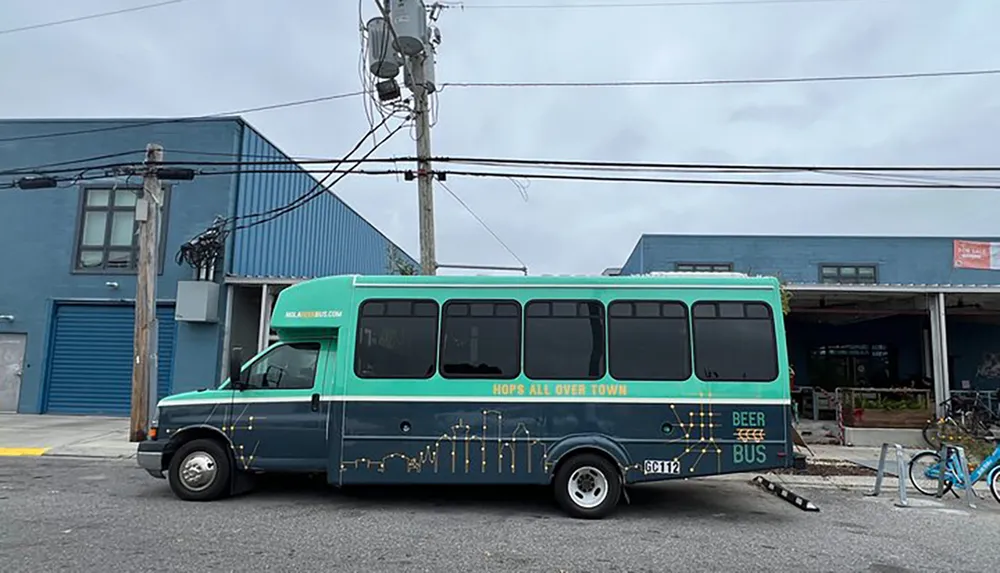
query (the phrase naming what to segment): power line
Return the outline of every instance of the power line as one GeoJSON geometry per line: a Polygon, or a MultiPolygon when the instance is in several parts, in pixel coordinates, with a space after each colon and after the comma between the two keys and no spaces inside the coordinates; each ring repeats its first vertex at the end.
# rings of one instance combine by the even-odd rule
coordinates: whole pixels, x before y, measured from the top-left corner
{"type": "MultiPolygon", "coordinates": [[[[885,174],[848,171],[837,171],[828,173],[835,176],[860,179],[893,181],[907,183],[947,183],[947,181],[931,176],[924,175],[920,176],[885,174]]],[[[975,177],[963,176],[959,178],[951,178],[966,182],[978,182],[994,184],[1000,184],[1000,179],[987,177],[975,177]]],[[[824,173],[821,170],[816,173],[824,173]]]]}
{"type": "MultiPolygon", "coordinates": [[[[831,165],[809,164],[735,164],[685,163],[501,158],[461,156],[435,156],[430,159],[435,162],[484,167],[528,167],[532,169],[582,171],[653,172],[673,172],[706,174],[825,173],[842,172],[846,174],[884,172],[941,173],[1000,173],[1000,165],[831,165]]],[[[263,160],[220,160],[164,161],[161,166],[217,168],[233,167],[238,169],[206,171],[202,173],[218,175],[226,174],[283,171],[269,168],[288,166],[287,172],[303,171],[302,166],[336,164],[344,162],[345,158],[293,158],[273,159],[273,155],[251,155],[245,157],[263,157],[263,160]]],[[[83,167],[86,171],[118,169],[132,164],[119,162],[84,166],[58,167],[130,154],[135,152],[124,152],[38,166],[18,168],[0,172],[0,175],[53,175],[78,172],[83,167]]],[[[386,164],[413,163],[417,158],[409,156],[392,157],[369,157],[351,160],[370,164],[386,164]]],[[[180,150],[175,153],[215,156],[234,157],[240,154],[191,150],[180,150]]],[[[379,172],[379,174],[402,173],[398,169],[379,172]]],[[[392,116],[387,116],[378,126],[384,125],[392,116]]]]}
{"type": "MultiPolygon", "coordinates": [[[[724,173],[799,172],[845,171],[854,172],[874,171],[925,172],[1000,172],[1000,166],[990,165],[977,166],[965,165],[952,166],[912,165],[875,165],[869,166],[847,165],[793,164],[728,164],[694,163],[638,162],[590,160],[565,160],[452,156],[433,156],[431,160],[437,163],[467,164],[485,166],[527,166],[535,168],[586,168],[590,170],[615,170],[619,169],[712,172],[724,173]]],[[[342,160],[323,158],[252,161],[180,161],[164,162],[162,165],[185,166],[261,166],[297,164],[301,165],[334,163],[342,160]]],[[[412,163],[416,158],[407,156],[364,159],[364,163],[412,163]]],[[[201,153],[193,151],[188,153],[201,153]]]]}
{"type": "MultiPolygon", "coordinates": [[[[662,177],[616,176],[597,176],[567,173],[556,174],[547,173],[490,171],[435,170],[432,175],[513,179],[511,178],[568,181],[706,185],[733,186],[843,188],[900,189],[970,189],[991,190],[1000,189],[1000,181],[994,184],[956,183],[923,179],[928,184],[883,184],[841,183],[814,181],[801,181],[742,179],[674,178],[662,177]]],[[[226,175],[236,173],[291,173],[295,172],[328,173],[327,169],[272,169],[200,172],[199,175],[226,175]]],[[[378,176],[392,175],[396,176],[412,174],[411,170],[393,169],[394,170],[342,171],[336,173],[378,176]]],[[[847,172],[836,172],[832,175],[877,177],[878,174],[847,172]]],[[[905,179],[895,178],[901,181],[922,181],[914,178],[905,179]]],[[[361,159],[353,161],[364,163],[361,159]]]]}
{"type": "MultiPolygon", "coordinates": [[[[0,171],[0,175],[24,175],[31,174],[39,170],[44,170],[69,165],[73,165],[81,163],[89,163],[95,161],[100,161],[144,153],[143,149],[107,154],[72,160],[43,164],[0,171]]],[[[86,166],[79,166],[71,170],[74,171],[86,166]]]]}
{"type": "MultiPolygon", "coordinates": [[[[325,176],[314,183],[309,191],[283,206],[259,212],[235,216],[224,221],[228,223],[234,223],[240,220],[268,216],[278,214],[278,216],[287,210],[297,208],[299,204],[308,201],[313,194],[322,194],[326,180],[338,172],[339,167],[362,146],[367,138],[388,122],[390,118],[386,117],[379,124],[370,126],[369,131],[341,158],[331,162],[336,164],[325,172],[325,176]]],[[[233,171],[226,174],[240,174],[249,172],[241,169],[233,171]]],[[[292,173],[297,173],[305,171],[300,168],[286,171],[292,173]]],[[[201,175],[218,175],[223,173],[202,172],[201,175]]],[[[381,143],[377,143],[365,157],[371,154],[381,143]]],[[[261,170],[260,172],[274,172],[271,170],[261,170]]]]}
{"type": "Polygon", "coordinates": [[[96,19],[128,13],[141,11],[181,3],[189,0],[167,0],[165,1],[116,10],[98,13],[55,21],[51,21],[37,24],[5,29],[0,29],[0,35],[45,28],[61,25],[96,19]]]}
{"type": "Polygon", "coordinates": [[[580,3],[571,2],[567,3],[527,3],[505,4],[465,4],[465,2],[444,2],[446,6],[459,8],[463,10],[536,10],[565,9],[664,8],[692,7],[735,6],[783,5],[834,4],[844,4],[856,2],[876,2],[885,0],[712,0],[696,1],[689,0],[681,1],[620,2],[622,3],[606,2],[580,3]]]}
{"type": "MultiPolygon", "coordinates": [[[[435,170],[430,175],[469,177],[538,180],[633,183],[688,185],[776,187],[827,188],[910,189],[942,189],[993,190],[1000,189],[1000,181],[994,184],[976,183],[953,183],[924,179],[927,184],[907,184],[906,181],[922,181],[915,178],[904,179],[898,177],[884,176],[880,178],[905,182],[900,184],[880,183],[837,183],[833,182],[741,179],[672,178],[664,177],[614,176],[598,176],[567,173],[546,173],[487,171],[435,170]]],[[[273,169],[218,171],[201,171],[198,176],[228,175],[244,173],[335,173],[345,176],[349,174],[380,176],[408,176],[413,174],[412,170],[395,169],[370,171],[358,170],[353,167],[345,170],[333,169],[273,169]]],[[[831,174],[853,177],[879,178],[877,173],[836,172],[831,174]]],[[[82,182],[105,177],[69,177],[55,178],[57,182],[82,182]]],[[[348,160],[357,166],[365,162],[366,157],[348,160]]],[[[17,183],[3,183],[0,188],[15,188],[17,183]]],[[[390,133],[395,134],[407,124],[403,123],[390,133]]],[[[307,202],[323,193],[308,196],[307,202]]],[[[273,209],[273,211],[284,211],[288,206],[273,209]]]]}
{"type": "Polygon", "coordinates": [[[973,76],[1000,75],[1000,69],[982,69],[930,72],[919,72],[888,74],[842,75],[832,76],[814,76],[774,78],[720,79],[690,80],[577,81],[535,82],[442,82],[442,89],[449,87],[468,88],[560,88],[637,87],[670,87],[724,85],[749,85],[867,81],[973,76]]]}
{"type": "MultiPolygon", "coordinates": [[[[381,123],[372,126],[370,130],[361,137],[356,145],[332,168],[326,171],[325,175],[314,183],[308,191],[282,206],[256,213],[228,218],[218,218],[206,229],[190,240],[180,246],[175,259],[178,264],[186,262],[192,267],[199,270],[211,268],[222,254],[227,237],[233,232],[262,225],[298,209],[327,192],[332,193],[332,188],[361,164],[357,162],[326,186],[325,182],[337,172],[340,164],[348,160],[364,143],[370,135],[383,126],[392,116],[387,116],[381,123]],[[237,225],[238,220],[261,217],[255,221],[237,225]]],[[[408,124],[404,120],[384,138],[376,143],[361,159],[366,158],[408,124]]],[[[299,174],[303,170],[294,170],[299,174]]],[[[209,173],[201,175],[213,175],[209,173]]]]}
{"type": "Polygon", "coordinates": [[[605,182],[668,184],[732,186],[837,188],[905,189],[970,189],[993,190],[1000,189],[1000,184],[959,184],[937,183],[920,184],[870,183],[837,183],[806,181],[707,179],[667,178],[614,176],[592,176],[588,175],[514,172],[454,171],[434,171],[449,176],[483,177],[496,178],[514,178],[570,181],[605,182]]]}
{"type": "MultiPolygon", "coordinates": [[[[201,176],[215,176],[230,175],[253,174],[283,174],[306,173],[310,174],[325,173],[350,173],[364,175],[404,175],[409,171],[401,169],[388,169],[374,170],[370,169],[364,170],[360,169],[348,170],[335,168],[327,169],[302,169],[289,168],[285,169],[245,169],[223,170],[202,170],[196,171],[196,175],[201,176]]],[[[349,160],[363,165],[364,161],[360,159],[349,160]]]]}
{"type": "Polygon", "coordinates": [[[355,91],[335,94],[260,106],[198,116],[154,120],[110,126],[62,132],[37,134],[4,138],[0,138],[0,143],[7,142],[15,142],[73,136],[138,128],[150,126],[199,121],[230,116],[236,116],[265,111],[288,108],[355,97],[364,95],[364,91],[355,91]]]}
{"type": "Polygon", "coordinates": [[[450,195],[471,215],[476,219],[479,223],[517,262],[521,264],[523,268],[527,267],[526,263],[513,251],[467,203],[443,181],[438,182],[446,191],[450,195]]]}
{"type": "MultiPolygon", "coordinates": [[[[921,166],[917,165],[875,166],[822,165],[812,164],[725,164],[691,163],[637,162],[585,160],[563,160],[465,157],[459,156],[434,157],[434,162],[443,162],[494,165],[517,165],[537,167],[551,166],[556,167],[596,167],[677,170],[702,170],[723,172],[744,171],[800,172],[827,171],[905,171],[928,172],[946,171],[969,172],[1000,172],[1000,166],[921,166]]],[[[393,158],[379,161],[397,161],[393,158]]],[[[406,161],[410,158],[403,158],[399,161],[406,161]]]]}
{"type": "MultiPolygon", "coordinates": [[[[254,227],[276,219],[301,207],[327,192],[363,163],[361,161],[348,159],[367,139],[369,135],[374,132],[393,116],[387,116],[384,120],[361,138],[358,145],[340,162],[353,161],[353,165],[343,172],[326,187],[323,183],[336,172],[336,167],[327,171],[326,176],[315,184],[312,190],[281,208],[272,210],[270,215],[262,219],[249,223],[242,224],[234,227],[234,231],[254,227]]],[[[362,160],[367,158],[408,124],[404,121],[391,131],[360,158],[362,160]]]]}
{"type": "MultiPolygon", "coordinates": [[[[171,155],[199,155],[213,157],[244,158],[223,161],[201,160],[164,162],[163,165],[182,166],[218,167],[303,165],[336,163],[341,159],[312,156],[287,156],[283,159],[274,159],[275,154],[262,154],[175,149],[171,149],[171,155]]],[[[697,168],[697,164],[659,164],[627,163],[591,161],[562,161],[507,159],[496,158],[432,157],[431,161],[462,163],[474,165],[532,165],[541,168],[553,165],[559,165],[569,168],[573,166],[585,170],[621,170],[645,167],[649,170],[671,170],[684,171],[697,168]]],[[[704,169],[730,173],[739,172],[758,172],[769,171],[786,172],[808,170],[812,168],[759,166],[733,167],[718,165],[705,165],[704,169]]],[[[33,170],[100,159],[96,157],[74,161],[37,166],[17,168],[10,171],[0,172],[0,175],[26,173],[33,170]]],[[[384,158],[367,158],[364,163],[408,163],[416,161],[416,157],[401,156],[384,158]]],[[[89,169],[113,168],[124,165],[116,163],[93,166],[89,169]]],[[[994,168],[957,167],[963,169],[979,171],[988,171],[994,168]]],[[[48,174],[75,171],[75,169],[47,170],[48,174]]],[[[870,169],[867,167],[849,167],[850,169],[870,169]]],[[[219,173],[239,173],[239,171],[216,172],[219,173]]],[[[939,170],[950,170],[947,166],[939,170]]]]}
{"type": "MultiPolygon", "coordinates": [[[[442,89],[446,87],[465,88],[536,88],[665,87],[728,85],[749,85],[889,80],[973,76],[1000,75],[1000,68],[976,70],[857,75],[772,78],[682,80],[653,80],[586,82],[450,82],[441,84],[442,89]]],[[[0,143],[55,138],[139,128],[148,126],[195,121],[281,109],[366,95],[364,91],[355,91],[223,112],[191,117],[163,119],[71,131],[0,138],[0,143]]]]}

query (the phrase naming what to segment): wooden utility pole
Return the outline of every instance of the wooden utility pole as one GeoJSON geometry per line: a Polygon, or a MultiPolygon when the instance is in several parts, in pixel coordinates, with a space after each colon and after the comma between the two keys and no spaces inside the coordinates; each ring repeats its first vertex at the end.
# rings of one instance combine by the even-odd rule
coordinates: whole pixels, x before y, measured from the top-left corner
{"type": "Polygon", "coordinates": [[[142,197],[137,201],[135,214],[139,229],[139,247],[137,267],[137,284],[135,302],[134,342],[130,424],[130,441],[137,442],[145,440],[151,411],[155,406],[157,394],[157,362],[158,348],[156,332],[156,281],[158,265],[158,246],[160,214],[162,203],[162,189],[158,174],[159,165],[163,160],[163,148],[156,144],[148,144],[146,151],[142,197]]]}
{"type": "Polygon", "coordinates": [[[433,66],[432,56],[427,48],[427,53],[409,59],[412,66],[414,105],[414,111],[416,115],[416,138],[418,167],[417,171],[418,179],[419,240],[420,250],[421,275],[435,275],[437,270],[435,236],[434,198],[433,193],[433,175],[431,163],[431,145],[428,89],[426,85],[425,62],[430,61],[433,66]]]}
{"type": "MultiPolygon", "coordinates": [[[[400,53],[404,59],[404,81],[413,94],[416,134],[418,196],[420,258],[421,275],[435,275],[438,267],[436,257],[433,179],[434,175],[431,162],[431,131],[429,95],[437,89],[434,83],[434,44],[440,42],[439,34],[431,26],[444,6],[435,2],[428,15],[423,1],[414,0],[376,0],[376,4],[382,16],[388,24],[388,32],[392,39],[392,50],[400,53]],[[405,72],[409,72],[409,80],[405,72]]],[[[378,58],[385,58],[385,45],[379,47],[378,58]]],[[[369,35],[368,41],[373,41],[374,36],[369,35]]],[[[396,79],[388,79],[393,85],[396,79]]],[[[391,68],[398,66],[394,61],[391,68]]]]}

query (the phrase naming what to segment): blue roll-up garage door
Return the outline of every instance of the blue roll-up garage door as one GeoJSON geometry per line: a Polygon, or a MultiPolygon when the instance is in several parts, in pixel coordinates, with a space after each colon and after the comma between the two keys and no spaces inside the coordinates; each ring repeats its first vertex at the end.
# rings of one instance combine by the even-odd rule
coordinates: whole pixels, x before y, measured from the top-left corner
{"type": "MultiPolygon", "coordinates": [[[[46,412],[69,414],[128,415],[130,411],[134,316],[132,305],[60,304],[56,307],[50,348],[46,392],[46,412]]],[[[159,341],[158,392],[160,399],[170,392],[175,335],[174,306],[159,306],[157,312],[159,323],[158,335],[159,341]]]]}

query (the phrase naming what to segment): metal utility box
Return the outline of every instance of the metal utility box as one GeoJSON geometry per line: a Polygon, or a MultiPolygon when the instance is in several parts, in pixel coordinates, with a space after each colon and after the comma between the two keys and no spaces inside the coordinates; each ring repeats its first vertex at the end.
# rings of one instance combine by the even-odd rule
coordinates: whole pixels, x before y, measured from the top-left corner
{"type": "Polygon", "coordinates": [[[214,323],[218,322],[220,286],[216,283],[211,281],[178,281],[175,314],[175,320],[183,322],[214,323]]]}

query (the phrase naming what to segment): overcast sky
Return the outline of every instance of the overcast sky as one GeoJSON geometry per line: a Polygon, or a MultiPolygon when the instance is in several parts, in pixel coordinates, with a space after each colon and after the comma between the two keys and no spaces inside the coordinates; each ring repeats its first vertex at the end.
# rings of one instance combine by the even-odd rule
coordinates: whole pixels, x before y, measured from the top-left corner
{"type": "MultiPolygon", "coordinates": [[[[680,162],[857,164],[998,164],[1000,156],[1000,76],[864,82],[747,86],[495,89],[448,87],[439,96],[439,120],[432,133],[435,155],[680,162]]],[[[446,9],[438,22],[444,40],[438,52],[437,78],[440,82],[671,80],[870,74],[1000,68],[1000,2],[993,0],[848,0],[814,3],[535,10],[472,9],[481,5],[595,3],[599,0],[464,0],[467,9],[446,9]]],[[[85,117],[198,115],[359,90],[357,0],[191,0],[179,4],[101,19],[0,36],[1,115],[9,117],[85,117]]],[[[594,273],[623,263],[642,233],[699,233],[1000,235],[1000,192],[771,189],[532,181],[525,197],[511,181],[453,178],[448,183],[536,273],[594,273]]],[[[247,115],[246,119],[291,156],[343,155],[369,127],[360,97],[247,115]]],[[[339,195],[414,256],[418,255],[415,183],[358,175],[337,185],[339,195]]],[[[440,263],[517,264],[463,208],[441,189],[436,192],[438,257],[440,263]]],[[[2,0],[2,29],[145,4],[153,0],[2,0]]],[[[377,155],[413,155],[415,143],[404,132],[381,148],[377,155]]],[[[372,0],[362,0],[365,20],[376,14],[372,0]]]]}

